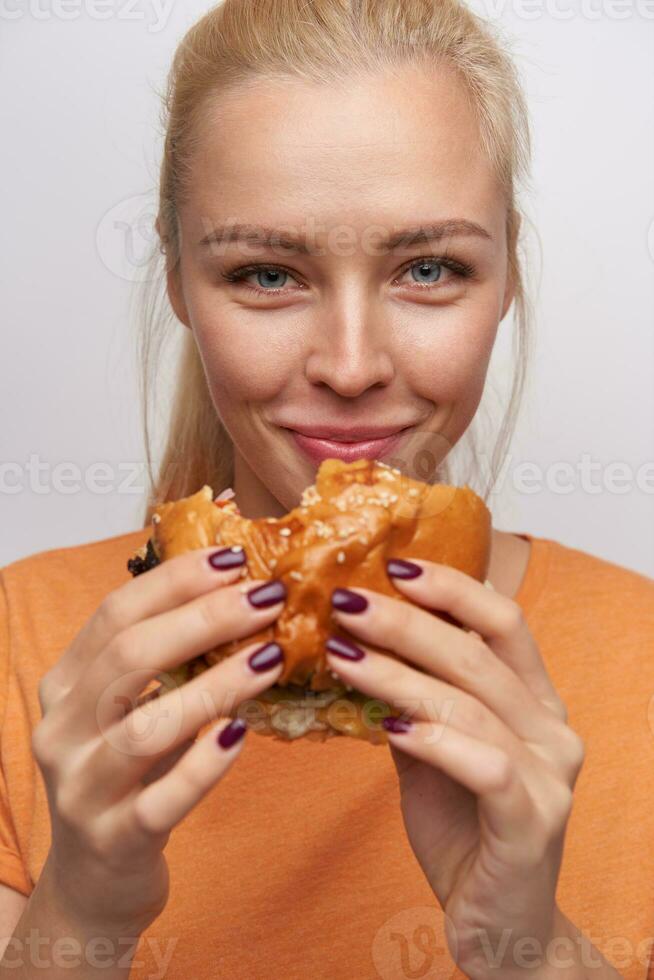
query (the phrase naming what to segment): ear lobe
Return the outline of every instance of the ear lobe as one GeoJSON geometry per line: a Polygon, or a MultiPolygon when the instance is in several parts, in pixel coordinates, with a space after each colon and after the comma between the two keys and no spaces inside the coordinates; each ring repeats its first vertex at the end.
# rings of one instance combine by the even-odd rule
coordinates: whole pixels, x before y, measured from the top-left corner
{"type": "Polygon", "coordinates": [[[516,255],[517,242],[522,219],[522,215],[516,210],[512,208],[507,223],[507,249],[509,257],[508,268],[505,290],[500,318],[501,321],[507,313],[515,296],[515,272],[510,257],[516,255]]]}
{"type": "Polygon", "coordinates": [[[500,316],[500,321],[504,319],[510,307],[515,295],[515,285],[513,273],[510,269],[507,277],[501,313],[500,316]]]}
{"type": "Polygon", "coordinates": [[[177,268],[167,270],[167,291],[170,303],[177,318],[184,326],[190,328],[190,320],[184,299],[177,268]]]}
{"type": "MultiPolygon", "coordinates": [[[[189,318],[178,274],[179,263],[175,269],[167,268],[166,278],[167,280],[167,294],[175,315],[182,324],[190,328],[189,318]]],[[[161,225],[159,216],[156,217],[155,224],[155,228],[160,241],[160,249],[165,256],[165,253],[161,239],[161,225]]]]}

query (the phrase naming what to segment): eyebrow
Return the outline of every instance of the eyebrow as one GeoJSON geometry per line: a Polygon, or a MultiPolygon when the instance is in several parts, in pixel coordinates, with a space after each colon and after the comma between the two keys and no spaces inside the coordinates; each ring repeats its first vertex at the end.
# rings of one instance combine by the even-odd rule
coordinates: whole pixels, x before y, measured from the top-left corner
{"type": "MultiPolygon", "coordinates": [[[[433,242],[450,236],[469,237],[476,237],[492,241],[492,237],[488,231],[477,223],[464,219],[447,219],[397,231],[380,242],[377,246],[384,252],[388,252],[398,247],[433,242]]],[[[312,251],[303,240],[284,231],[265,226],[246,224],[232,224],[227,226],[214,228],[198,243],[201,248],[205,248],[215,243],[223,245],[234,242],[243,242],[256,245],[272,245],[299,251],[302,254],[311,255],[312,251]]]]}

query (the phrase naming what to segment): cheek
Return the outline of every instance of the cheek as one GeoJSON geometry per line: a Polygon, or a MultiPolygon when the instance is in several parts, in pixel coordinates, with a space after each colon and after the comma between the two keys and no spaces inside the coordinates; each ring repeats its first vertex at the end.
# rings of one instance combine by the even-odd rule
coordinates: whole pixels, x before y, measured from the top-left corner
{"type": "Polygon", "coordinates": [[[418,330],[415,326],[405,333],[403,371],[413,389],[423,397],[440,404],[457,402],[464,406],[476,406],[481,396],[498,327],[496,308],[487,309],[482,306],[454,308],[437,312],[428,324],[421,324],[418,330]]]}
{"type": "Polygon", "coordinates": [[[210,389],[214,398],[224,402],[260,401],[274,397],[286,380],[290,367],[288,352],[275,350],[275,345],[264,341],[261,331],[231,329],[223,324],[221,330],[211,330],[205,327],[195,332],[196,340],[200,349],[210,389]]]}
{"type": "Polygon", "coordinates": [[[293,370],[293,346],[279,341],[274,326],[260,313],[249,316],[243,309],[236,310],[217,293],[199,286],[194,290],[192,286],[188,291],[188,308],[195,341],[198,346],[213,399],[221,411],[238,402],[257,401],[274,397],[293,370]]]}

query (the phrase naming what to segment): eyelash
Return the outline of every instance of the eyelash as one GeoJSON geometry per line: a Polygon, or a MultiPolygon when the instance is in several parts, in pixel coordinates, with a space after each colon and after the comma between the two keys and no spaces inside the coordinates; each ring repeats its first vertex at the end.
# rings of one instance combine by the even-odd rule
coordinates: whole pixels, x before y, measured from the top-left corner
{"type": "MultiPolygon", "coordinates": [[[[256,294],[271,295],[277,295],[286,291],[284,287],[265,289],[252,286],[244,282],[248,276],[261,271],[268,271],[272,270],[285,273],[295,278],[293,271],[281,265],[257,263],[238,268],[230,272],[221,273],[222,278],[231,284],[238,284],[256,294]]],[[[407,271],[417,265],[431,263],[447,268],[462,279],[474,279],[476,269],[471,264],[459,261],[447,255],[421,257],[413,260],[400,271],[399,275],[403,275],[407,271]]],[[[420,290],[444,288],[438,279],[435,283],[413,283],[412,287],[420,290]]]]}

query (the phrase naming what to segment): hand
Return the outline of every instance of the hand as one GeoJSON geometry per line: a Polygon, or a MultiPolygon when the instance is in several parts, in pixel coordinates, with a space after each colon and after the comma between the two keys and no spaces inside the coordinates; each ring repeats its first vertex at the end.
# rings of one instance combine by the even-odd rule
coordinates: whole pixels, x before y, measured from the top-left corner
{"type": "MultiPolygon", "coordinates": [[[[363,588],[355,590],[369,602],[359,613],[342,611],[352,590],[335,589],[332,599],[335,620],[362,643],[363,659],[348,659],[328,652],[329,667],[355,689],[403,710],[400,718],[411,721],[410,730],[389,735],[390,750],[399,776],[403,819],[410,844],[445,914],[448,946],[460,969],[474,979],[522,974],[511,953],[514,943],[527,936],[540,943],[544,955],[560,924],[555,896],[567,822],[571,811],[574,785],[583,763],[583,741],[566,723],[567,711],[554,688],[518,604],[455,569],[417,558],[412,564],[422,571],[414,578],[390,578],[409,603],[363,588]],[[506,939],[510,939],[500,971],[488,961],[506,939]],[[397,653],[401,661],[367,648],[365,643],[397,653]],[[458,626],[435,617],[429,610],[446,612],[458,626]]],[[[405,574],[411,563],[395,561],[388,569],[405,574]]]]}
{"type": "Polygon", "coordinates": [[[214,717],[227,716],[246,698],[254,697],[276,681],[284,665],[278,645],[265,645],[278,659],[262,653],[253,663],[249,658],[262,644],[250,644],[181,686],[150,700],[137,697],[152,679],[221,643],[253,634],[271,624],[281,612],[286,591],[281,583],[275,604],[256,609],[248,599],[263,580],[240,583],[241,566],[219,571],[207,560],[217,549],[203,547],[167,561],[111,591],[38,686],[43,717],[33,731],[32,748],[46,785],[53,837],[42,875],[73,921],[104,930],[119,928],[141,933],[162,911],[168,899],[168,873],[163,851],[171,831],[226,773],[239,754],[246,725],[239,719],[219,725],[195,740],[196,732],[214,717]],[[236,737],[232,742],[216,741],[226,731],[236,737]]]}

